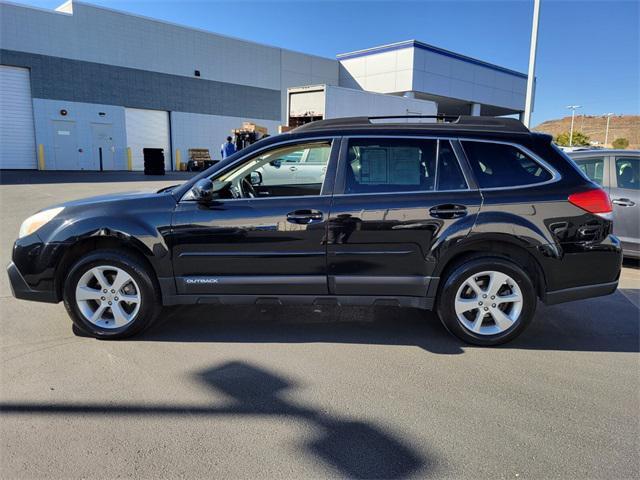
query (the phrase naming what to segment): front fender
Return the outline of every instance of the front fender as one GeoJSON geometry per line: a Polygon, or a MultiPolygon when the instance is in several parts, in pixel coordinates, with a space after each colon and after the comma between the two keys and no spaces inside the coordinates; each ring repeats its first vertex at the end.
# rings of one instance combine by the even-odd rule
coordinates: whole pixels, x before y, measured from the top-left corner
{"type": "Polygon", "coordinates": [[[152,219],[138,215],[122,215],[118,217],[111,215],[93,216],[76,219],[72,222],[64,222],[42,239],[45,244],[53,248],[57,245],[68,247],[89,239],[112,238],[120,240],[145,256],[151,263],[158,276],[172,276],[170,250],[165,238],[170,228],[171,212],[164,214],[155,214],[152,219]]]}

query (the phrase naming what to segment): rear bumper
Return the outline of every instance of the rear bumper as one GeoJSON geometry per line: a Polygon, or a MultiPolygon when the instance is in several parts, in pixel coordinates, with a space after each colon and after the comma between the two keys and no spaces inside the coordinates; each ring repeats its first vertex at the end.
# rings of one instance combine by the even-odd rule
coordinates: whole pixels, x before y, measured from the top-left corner
{"type": "Polygon", "coordinates": [[[548,305],[552,305],[567,302],[612,294],[617,288],[618,284],[618,280],[606,283],[582,286],[547,292],[542,300],[548,305]]]}
{"type": "Polygon", "coordinates": [[[547,277],[547,290],[542,296],[542,301],[550,305],[608,295],[614,293],[617,288],[622,268],[622,250],[620,241],[615,235],[608,235],[602,242],[595,244],[573,244],[563,245],[564,252],[558,264],[554,265],[548,264],[545,272],[547,277]]]}
{"type": "Polygon", "coordinates": [[[52,303],[56,303],[59,301],[53,291],[46,290],[42,291],[32,289],[27,283],[15,264],[12,261],[7,267],[7,271],[10,282],[12,293],[15,298],[26,300],[52,303]]]}

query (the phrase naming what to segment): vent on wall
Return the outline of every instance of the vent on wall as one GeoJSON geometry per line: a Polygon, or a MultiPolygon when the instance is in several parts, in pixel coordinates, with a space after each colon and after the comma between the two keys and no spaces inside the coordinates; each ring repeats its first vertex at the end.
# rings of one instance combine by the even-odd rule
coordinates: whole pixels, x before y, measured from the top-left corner
{"type": "Polygon", "coordinates": [[[199,70],[195,70],[194,73],[194,74],[196,77],[200,77],[200,72],[199,70]]]}

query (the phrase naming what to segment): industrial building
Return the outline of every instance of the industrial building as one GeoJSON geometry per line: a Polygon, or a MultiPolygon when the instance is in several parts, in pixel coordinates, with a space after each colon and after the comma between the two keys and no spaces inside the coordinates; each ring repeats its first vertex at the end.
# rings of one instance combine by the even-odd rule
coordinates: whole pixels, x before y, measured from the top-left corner
{"type": "MultiPolygon", "coordinates": [[[[54,11],[0,2],[0,169],[113,170],[142,170],[144,148],[163,148],[167,169],[176,169],[186,162],[189,149],[209,149],[213,158],[219,158],[219,147],[227,135],[247,121],[265,127],[271,135],[291,120],[290,92],[299,93],[307,87],[354,100],[350,108],[339,108],[339,115],[406,114],[458,114],[497,115],[518,114],[524,110],[526,82],[524,74],[415,41],[409,41],[338,55],[335,60],[260,44],[69,0],[54,11]],[[389,94],[405,100],[386,100],[389,94]]],[[[297,124],[307,120],[301,95],[293,106],[297,124]]],[[[318,100],[307,94],[306,99],[315,103],[306,110],[312,111],[318,100]]],[[[324,99],[324,105],[332,105],[331,99],[324,99]]]]}

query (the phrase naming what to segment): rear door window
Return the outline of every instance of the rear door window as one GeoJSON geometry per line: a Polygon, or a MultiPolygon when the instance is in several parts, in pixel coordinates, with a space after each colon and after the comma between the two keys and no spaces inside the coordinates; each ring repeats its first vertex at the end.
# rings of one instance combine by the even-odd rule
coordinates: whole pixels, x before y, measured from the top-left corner
{"type": "Polygon", "coordinates": [[[553,178],[550,172],[519,148],[513,145],[489,142],[473,141],[461,141],[462,144],[480,187],[485,188],[510,187],[531,185],[545,182],[553,178]]]}
{"type": "Polygon", "coordinates": [[[435,139],[367,139],[350,139],[345,176],[345,193],[423,192],[438,190],[453,190],[466,189],[467,185],[455,155],[449,142],[435,139]]]}

